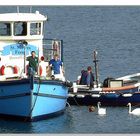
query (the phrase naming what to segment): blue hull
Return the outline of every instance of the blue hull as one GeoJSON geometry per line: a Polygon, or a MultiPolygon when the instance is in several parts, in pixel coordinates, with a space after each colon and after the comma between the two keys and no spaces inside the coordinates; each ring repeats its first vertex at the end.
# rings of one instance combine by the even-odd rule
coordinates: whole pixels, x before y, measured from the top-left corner
{"type": "Polygon", "coordinates": [[[23,80],[8,81],[0,82],[0,107],[1,105],[0,112],[0,117],[17,118],[25,120],[34,121],[42,119],[47,118],[61,114],[65,109],[68,93],[68,88],[64,83],[60,81],[44,80],[34,80],[34,82],[31,82],[30,79],[21,79],[23,80]]]}

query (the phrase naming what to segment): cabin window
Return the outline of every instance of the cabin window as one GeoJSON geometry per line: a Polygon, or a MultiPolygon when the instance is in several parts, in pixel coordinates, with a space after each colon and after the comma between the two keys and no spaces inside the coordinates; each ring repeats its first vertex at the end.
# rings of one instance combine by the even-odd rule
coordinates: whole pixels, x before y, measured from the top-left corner
{"type": "Polygon", "coordinates": [[[15,22],[14,25],[14,35],[17,36],[26,36],[27,34],[27,23],[25,22],[15,22]]]}
{"type": "Polygon", "coordinates": [[[10,36],[11,34],[11,28],[10,23],[0,23],[0,36],[10,36]]]}
{"type": "Polygon", "coordinates": [[[30,35],[40,35],[41,33],[41,23],[31,23],[30,26],[30,35]]]}

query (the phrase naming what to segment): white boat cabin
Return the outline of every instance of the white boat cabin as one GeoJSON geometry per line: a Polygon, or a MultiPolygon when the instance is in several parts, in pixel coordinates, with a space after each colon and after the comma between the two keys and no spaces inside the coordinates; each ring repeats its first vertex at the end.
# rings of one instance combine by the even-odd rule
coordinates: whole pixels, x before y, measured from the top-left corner
{"type": "MultiPolygon", "coordinates": [[[[42,15],[37,11],[34,13],[8,13],[0,14],[0,77],[6,75],[10,77],[11,76],[9,75],[26,73],[27,69],[28,61],[26,61],[26,57],[31,55],[31,51],[35,51],[37,55],[40,59],[44,54],[43,49],[43,25],[47,18],[46,16],[42,15]]],[[[44,72],[44,76],[46,76],[46,69],[45,71],[46,66],[48,63],[43,64],[43,62],[39,64],[43,66],[44,65],[45,65],[44,72]]],[[[49,58],[49,55],[47,50],[46,55],[48,55],[49,58]]],[[[54,43],[56,43],[55,40],[54,43]]]]}

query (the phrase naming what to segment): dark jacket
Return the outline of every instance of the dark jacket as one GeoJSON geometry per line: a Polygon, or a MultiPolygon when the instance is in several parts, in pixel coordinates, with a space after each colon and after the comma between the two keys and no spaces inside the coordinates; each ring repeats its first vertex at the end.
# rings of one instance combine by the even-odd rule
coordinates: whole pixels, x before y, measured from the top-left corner
{"type": "MultiPolygon", "coordinates": [[[[81,78],[79,84],[82,85],[88,85],[87,80],[88,72],[84,70],[81,72],[81,78]]],[[[93,73],[91,71],[90,76],[91,76],[90,79],[90,85],[93,85],[94,79],[95,81],[93,73]]]]}

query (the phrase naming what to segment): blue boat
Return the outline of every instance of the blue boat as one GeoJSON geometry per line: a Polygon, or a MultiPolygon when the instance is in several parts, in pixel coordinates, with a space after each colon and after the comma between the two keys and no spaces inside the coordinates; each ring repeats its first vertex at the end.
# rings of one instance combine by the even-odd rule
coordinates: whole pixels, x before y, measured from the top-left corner
{"type": "Polygon", "coordinates": [[[63,113],[65,109],[68,95],[68,85],[69,85],[62,72],[58,75],[54,75],[50,69],[48,70],[49,65],[49,61],[53,58],[54,54],[58,54],[63,63],[63,41],[56,39],[44,39],[43,30],[43,24],[48,18],[37,11],[34,13],[10,13],[0,14],[0,61],[1,59],[0,68],[0,118],[4,118],[20,120],[27,121],[36,121],[48,118],[59,115],[63,113]],[[27,76],[28,61],[26,61],[26,57],[31,55],[31,51],[35,51],[39,59],[40,63],[38,63],[38,72],[33,76],[27,76]]]}
{"type": "Polygon", "coordinates": [[[72,87],[69,88],[69,95],[68,100],[69,104],[74,105],[97,105],[98,101],[102,103],[102,105],[111,106],[125,106],[129,103],[131,103],[133,105],[139,105],[140,103],[140,73],[132,74],[117,78],[113,78],[109,77],[104,80],[103,83],[100,83],[99,80],[97,67],[98,67],[97,63],[98,61],[96,58],[97,51],[94,51],[95,73],[95,75],[96,79],[94,85],[93,83],[93,87],[89,87],[86,85],[78,85],[79,77],[77,83],[74,82],[72,87]]]}

